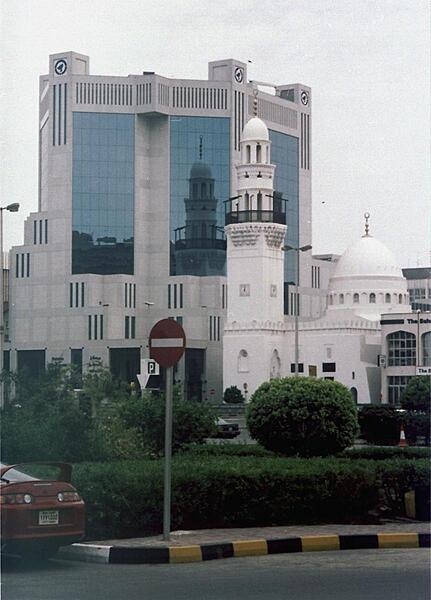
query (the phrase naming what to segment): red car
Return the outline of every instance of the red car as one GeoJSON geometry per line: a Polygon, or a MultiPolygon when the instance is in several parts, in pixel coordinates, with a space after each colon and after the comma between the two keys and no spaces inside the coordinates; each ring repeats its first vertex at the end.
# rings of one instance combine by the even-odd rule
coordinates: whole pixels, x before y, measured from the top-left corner
{"type": "Polygon", "coordinates": [[[0,463],[1,550],[6,553],[18,554],[22,556],[33,556],[40,559],[54,555],[60,546],[71,544],[82,539],[85,533],[85,503],[70,482],[72,469],[71,464],[51,462],[25,463],[17,465],[5,465],[0,463]]]}

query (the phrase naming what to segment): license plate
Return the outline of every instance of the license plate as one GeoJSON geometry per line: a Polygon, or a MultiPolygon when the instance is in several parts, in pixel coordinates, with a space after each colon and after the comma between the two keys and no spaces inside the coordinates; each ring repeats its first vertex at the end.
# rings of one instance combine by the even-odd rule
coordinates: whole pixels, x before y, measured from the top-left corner
{"type": "Polygon", "coordinates": [[[59,523],[59,512],[56,510],[47,510],[45,511],[39,511],[39,520],[38,518],[39,525],[54,525],[59,523]]]}

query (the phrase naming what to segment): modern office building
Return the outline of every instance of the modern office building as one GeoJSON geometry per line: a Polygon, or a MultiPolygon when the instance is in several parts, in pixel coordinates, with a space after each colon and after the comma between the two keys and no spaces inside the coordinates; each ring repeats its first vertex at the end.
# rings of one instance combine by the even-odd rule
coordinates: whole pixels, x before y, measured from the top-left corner
{"type": "MultiPolygon", "coordinates": [[[[117,374],[130,382],[139,371],[140,359],[148,356],[147,340],[150,329],[160,318],[171,317],[181,322],[187,334],[187,350],[176,371],[176,381],[186,382],[186,396],[220,400],[222,393],[222,341],[227,302],[225,219],[238,209],[236,166],[240,161],[240,140],[245,124],[254,113],[268,124],[272,163],[276,166],[273,184],[274,203],[284,211],[287,228],[285,244],[296,247],[311,243],[311,90],[299,83],[272,86],[248,80],[246,63],[232,59],[209,62],[207,80],[184,80],[167,78],[150,71],[124,77],[91,75],[88,56],[66,51],[49,57],[49,73],[40,77],[39,104],[39,195],[37,209],[25,221],[24,244],[11,250],[9,337],[5,347],[7,364],[13,369],[26,368],[35,373],[54,358],[84,369],[92,357],[98,357],[117,374]]],[[[295,252],[283,254],[283,288],[279,292],[288,321],[296,305],[304,317],[318,317],[326,304],[326,291],[321,289],[327,262],[312,259],[310,253],[301,254],[298,283],[295,252]],[[293,292],[299,282],[299,300],[293,292]]]]}

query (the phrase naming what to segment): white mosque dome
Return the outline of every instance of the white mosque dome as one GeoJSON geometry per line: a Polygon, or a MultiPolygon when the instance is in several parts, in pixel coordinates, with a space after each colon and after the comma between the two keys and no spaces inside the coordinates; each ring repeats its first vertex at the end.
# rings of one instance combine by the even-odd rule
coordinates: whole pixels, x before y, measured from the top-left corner
{"type": "Polygon", "coordinates": [[[328,314],[341,316],[345,311],[356,316],[373,321],[379,321],[383,313],[394,312],[410,312],[409,296],[407,290],[407,284],[392,252],[381,242],[368,234],[368,222],[365,235],[345,251],[339,260],[329,283],[328,290],[328,314]]]}
{"type": "Polygon", "coordinates": [[[351,277],[355,278],[364,276],[381,278],[392,277],[403,278],[402,272],[392,252],[380,241],[369,235],[365,235],[357,242],[346,250],[339,260],[333,275],[332,279],[351,277]]]}
{"type": "Polygon", "coordinates": [[[251,140],[254,141],[269,141],[269,134],[268,129],[264,122],[260,118],[256,117],[252,117],[246,124],[243,130],[242,136],[241,138],[243,142],[251,140]]]}

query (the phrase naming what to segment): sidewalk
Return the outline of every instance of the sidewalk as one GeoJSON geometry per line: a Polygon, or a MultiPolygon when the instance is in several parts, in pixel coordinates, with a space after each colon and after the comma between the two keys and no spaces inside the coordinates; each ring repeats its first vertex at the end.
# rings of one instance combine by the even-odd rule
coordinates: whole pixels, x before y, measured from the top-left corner
{"type": "Polygon", "coordinates": [[[385,522],[377,525],[354,525],[336,524],[305,526],[285,526],[250,528],[236,528],[177,531],[170,533],[170,541],[164,541],[161,535],[157,536],[119,540],[92,541],[61,548],[58,554],[59,558],[104,563],[167,563],[190,562],[232,557],[261,555],[277,553],[370,548],[405,548],[430,547],[430,522],[406,521],[385,522]]]}

